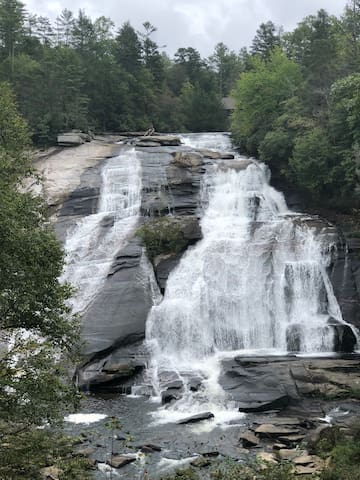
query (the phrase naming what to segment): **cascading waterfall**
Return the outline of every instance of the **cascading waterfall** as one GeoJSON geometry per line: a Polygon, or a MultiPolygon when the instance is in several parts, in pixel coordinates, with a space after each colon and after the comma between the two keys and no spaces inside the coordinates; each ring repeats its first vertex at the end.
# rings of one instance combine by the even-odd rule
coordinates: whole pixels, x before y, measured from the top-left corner
{"type": "Polygon", "coordinates": [[[71,301],[74,314],[83,312],[99,291],[110,269],[113,259],[137,224],[141,203],[141,165],[134,148],[125,149],[119,156],[110,159],[102,169],[102,181],[98,213],[85,217],[78,222],[73,230],[68,233],[64,249],[67,253],[66,265],[60,281],[68,281],[77,289],[71,301]]]}
{"type": "MultiPolygon", "coordinates": [[[[265,165],[239,158],[229,168],[223,163],[209,171],[204,180],[205,212],[201,222],[203,239],[185,253],[177,268],[170,274],[164,299],[159,305],[153,307],[147,321],[147,340],[152,353],[150,369],[155,389],[159,391],[159,384],[169,371],[176,372],[184,382],[195,372],[206,378],[203,391],[193,394],[188,389],[181,401],[161,412],[167,418],[173,413],[197,412],[210,407],[212,412],[221,404],[224,408],[224,393],[216,382],[220,373],[218,359],[236,351],[259,351],[271,353],[283,353],[290,351],[318,353],[333,351],[334,333],[327,323],[330,317],[339,322],[344,322],[326,270],[330,262],[329,245],[323,245],[313,228],[309,227],[303,217],[288,210],[283,196],[269,185],[269,171],[265,165]]],[[[205,148],[210,145],[198,142],[196,137],[187,142],[188,146],[205,148]]],[[[225,137],[223,144],[230,141],[225,137]]]]}

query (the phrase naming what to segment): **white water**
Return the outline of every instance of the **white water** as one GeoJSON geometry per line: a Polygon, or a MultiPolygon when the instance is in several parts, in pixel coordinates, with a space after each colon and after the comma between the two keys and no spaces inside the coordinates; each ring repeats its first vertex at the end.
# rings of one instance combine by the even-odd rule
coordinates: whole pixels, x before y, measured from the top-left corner
{"type": "Polygon", "coordinates": [[[124,244],[136,225],[139,217],[141,202],[141,165],[137,157],[135,149],[131,148],[122,152],[119,156],[110,159],[102,169],[102,183],[99,204],[99,212],[81,219],[67,236],[65,247],[67,253],[66,266],[60,280],[70,282],[77,290],[71,300],[73,312],[78,313],[83,312],[99,291],[105,280],[115,256],[124,244]]]}
{"type": "MultiPolygon", "coordinates": [[[[161,304],[153,307],[147,321],[147,340],[152,352],[151,371],[155,391],[159,392],[161,381],[168,371],[173,371],[184,381],[195,374],[205,379],[201,392],[194,393],[185,388],[185,394],[173,407],[160,409],[156,416],[157,422],[175,421],[189,415],[209,410],[215,413],[216,422],[226,421],[238,414],[233,406],[226,401],[225,395],[218,382],[221,359],[236,351],[280,354],[290,350],[313,353],[329,352],[333,350],[333,330],[326,325],[330,316],[342,323],[342,316],[326,271],[329,261],[329,244],[323,245],[313,229],[297,215],[289,212],[282,194],[269,186],[268,168],[255,162],[243,169],[220,169],[215,167],[204,180],[204,198],[207,206],[201,224],[204,239],[186,252],[177,268],[170,274],[164,299],[161,304]]],[[[209,136],[208,137],[188,136],[187,145],[196,148],[213,148],[217,145],[228,148],[229,137],[209,136]]],[[[246,161],[238,157],[238,163],[246,161]]]]}

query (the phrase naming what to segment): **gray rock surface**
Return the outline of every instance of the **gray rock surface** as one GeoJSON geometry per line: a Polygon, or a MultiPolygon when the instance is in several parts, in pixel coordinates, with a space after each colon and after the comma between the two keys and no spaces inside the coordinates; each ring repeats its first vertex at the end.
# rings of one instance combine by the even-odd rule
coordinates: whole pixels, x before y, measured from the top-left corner
{"type": "Polygon", "coordinates": [[[85,342],[84,353],[89,356],[93,356],[111,349],[133,343],[144,338],[145,326],[147,315],[152,305],[152,299],[149,273],[142,262],[143,250],[139,240],[135,238],[124,248],[118,254],[112,265],[109,275],[101,291],[82,317],[82,336],[85,342]]]}

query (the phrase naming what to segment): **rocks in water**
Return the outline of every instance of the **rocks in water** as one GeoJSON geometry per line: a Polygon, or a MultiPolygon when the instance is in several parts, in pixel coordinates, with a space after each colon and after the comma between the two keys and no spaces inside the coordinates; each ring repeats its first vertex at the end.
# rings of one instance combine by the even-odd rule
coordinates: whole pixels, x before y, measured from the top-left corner
{"type": "Polygon", "coordinates": [[[271,424],[263,424],[256,428],[255,433],[261,437],[278,437],[286,435],[298,434],[299,433],[299,429],[287,427],[285,426],[279,426],[271,424]]]}
{"type": "MultiPolygon", "coordinates": [[[[168,135],[154,135],[150,136],[138,136],[136,142],[137,146],[140,142],[140,144],[145,143],[154,143],[156,147],[157,146],[179,146],[181,145],[181,141],[179,137],[168,135]]],[[[139,146],[143,146],[145,145],[141,145],[139,146]]]]}
{"type": "Polygon", "coordinates": [[[185,418],[177,422],[178,425],[185,424],[196,423],[201,421],[213,419],[214,418],[214,414],[210,412],[204,412],[193,416],[185,418]]]}
{"type": "Polygon", "coordinates": [[[147,141],[143,140],[142,141],[138,141],[136,144],[137,147],[149,148],[150,147],[159,147],[159,143],[151,141],[147,141]]]}
{"type": "Polygon", "coordinates": [[[198,167],[204,164],[204,159],[202,155],[198,153],[192,152],[178,152],[174,154],[173,164],[182,168],[193,168],[198,167]]]}
{"type": "Polygon", "coordinates": [[[78,384],[81,389],[96,392],[117,392],[129,394],[134,383],[145,367],[147,354],[141,343],[140,344],[118,349],[101,359],[95,359],[78,369],[78,384]]]}
{"type": "Polygon", "coordinates": [[[353,353],[355,349],[357,343],[357,339],[352,329],[349,325],[344,324],[334,325],[335,334],[334,347],[335,352],[346,353],[353,353]]]}
{"type": "Polygon", "coordinates": [[[147,443],[136,447],[138,449],[142,452],[145,453],[161,452],[162,450],[163,449],[159,446],[151,443],[147,443]]]}
{"type": "Polygon", "coordinates": [[[222,154],[220,152],[212,150],[206,149],[199,149],[198,152],[200,153],[202,157],[214,160],[217,160],[222,158],[222,154]]]}
{"type": "Polygon", "coordinates": [[[242,171],[247,169],[249,165],[255,165],[253,161],[250,160],[239,159],[232,161],[230,160],[225,162],[221,162],[219,163],[219,167],[222,171],[226,171],[230,169],[237,171],[242,171]]]}
{"type": "Polygon", "coordinates": [[[240,437],[240,439],[244,448],[249,448],[258,446],[260,443],[260,441],[258,437],[251,431],[246,431],[248,432],[244,432],[240,437]]]}
{"type": "Polygon", "coordinates": [[[123,467],[131,463],[136,461],[136,457],[132,456],[118,455],[120,456],[112,456],[108,461],[107,463],[112,467],[116,469],[122,468],[123,467]]]}
{"type": "Polygon", "coordinates": [[[254,394],[254,399],[247,402],[238,402],[238,408],[240,412],[249,413],[254,412],[252,413],[259,412],[264,412],[272,410],[281,409],[287,406],[289,402],[289,397],[286,395],[273,396],[269,393],[267,401],[257,401],[254,394]]]}

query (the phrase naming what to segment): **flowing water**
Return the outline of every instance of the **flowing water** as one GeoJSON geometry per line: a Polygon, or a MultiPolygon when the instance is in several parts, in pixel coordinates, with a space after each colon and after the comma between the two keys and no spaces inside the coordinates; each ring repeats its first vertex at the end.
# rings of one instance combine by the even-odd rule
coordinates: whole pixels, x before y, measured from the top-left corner
{"type": "Polygon", "coordinates": [[[66,265],[61,280],[70,282],[77,289],[71,301],[74,314],[84,312],[101,288],[116,254],[124,244],[136,225],[139,217],[141,202],[141,166],[134,148],[123,149],[119,156],[109,159],[102,170],[102,180],[98,213],[85,217],[78,222],[73,230],[69,232],[65,245],[65,250],[67,254],[66,265]]]}
{"type": "MultiPolygon", "coordinates": [[[[185,384],[185,394],[175,405],[158,412],[157,421],[173,421],[190,414],[208,410],[215,412],[220,420],[228,419],[236,411],[218,383],[221,360],[238,352],[265,352],[272,355],[292,351],[316,354],[333,351],[334,337],[333,329],[327,323],[330,318],[342,323],[342,316],[326,271],[330,261],[329,243],[323,244],[315,229],[310,227],[304,218],[289,211],[283,196],[269,185],[269,171],[265,165],[238,156],[228,169],[224,162],[209,169],[204,179],[202,196],[204,212],[201,223],[203,239],[186,252],[178,266],[169,276],[165,296],[162,302],[152,308],[147,323],[147,341],[152,354],[150,370],[155,391],[159,394],[171,371],[185,384]],[[187,386],[193,375],[203,378],[203,388],[194,394],[187,386]]],[[[215,135],[198,136],[186,136],[186,146],[197,148],[230,148],[228,136],[215,135]]]]}

